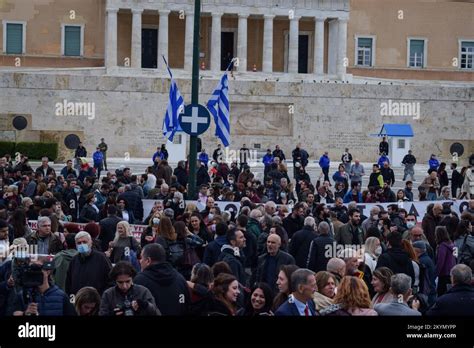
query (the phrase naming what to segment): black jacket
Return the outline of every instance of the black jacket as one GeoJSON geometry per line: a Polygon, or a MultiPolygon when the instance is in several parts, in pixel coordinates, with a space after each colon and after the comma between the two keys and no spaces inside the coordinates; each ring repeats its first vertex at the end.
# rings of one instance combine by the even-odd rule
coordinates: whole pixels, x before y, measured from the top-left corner
{"type": "Polygon", "coordinates": [[[462,284],[460,285],[455,285],[442,296],[438,298],[434,305],[427,311],[426,315],[431,316],[474,316],[474,287],[466,284],[462,284]]]}
{"type": "MultiPolygon", "coordinates": [[[[278,290],[276,283],[280,267],[284,265],[295,264],[295,260],[293,256],[283,251],[279,250],[275,257],[276,259],[276,274],[272,275],[273,280],[268,284],[276,293],[278,290]]],[[[255,277],[255,281],[260,282],[264,279],[265,266],[267,259],[270,255],[266,253],[258,257],[258,262],[257,271],[255,277]]],[[[251,283],[254,284],[253,280],[251,283]]]]}
{"type": "Polygon", "coordinates": [[[99,216],[97,211],[89,204],[85,204],[80,213],[80,215],[79,222],[83,223],[96,222],[99,220],[99,216]]]}
{"type": "Polygon", "coordinates": [[[382,167],[381,170],[380,170],[383,177],[384,182],[386,181],[390,181],[390,185],[391,183],[392,187],[395,182],[395,177],[393,169],[389,168],[382,167]]]}
{"type": "Polygon", "coordinates": [[[173,173],[176,177],[177,178],[177,182],[184,187],[187,187],[188,179],[188,175],[185,169],[180,167],[176,167],[178,168],[175,168],[173,173]]]}
{"type": "Polygon", "coordinates": [[[206,184],[206,185],[210,183],[211,180],[210,179],[209,175],[205,166],[201,166],[198,170],[196,176],[196,186],[198,187],[201,185],[206,184]]]}
{"type": "Polygon", "coordinates": [[[411,155],[413,154],[408,154],[406,155],[405,155],[402,161],[402,164],[416,164],[416,160],[415,156],[411,155]]]}
{"type": "Polygon", "coordinates": [[[102,250],[102,251],[106,252],[109,246],[109,242],[111,241],[115,238],[116,230],[117,223],[123,220],[116,216],[109,216],[109,217],[102,219],[99,223],[101,232],[100,235],[102,250]]]}
{"type": "Polygon", "coordinates": [[[386,267],[392,270],[394,274],[400,273],[404,273],[412,278],[412,286],[415,280],[415,276],[412,262],[408,254],[400,248],[396,247],[389,249],[379,257],[376,268],[382,267],[386,267]]]}
{"type": "Polygon", "coordinates": [[[186,281],[183,276],[179,273],[167,262],[164,262],[151,265],[137,275],[134,279],[134,283],[137,284],[142,285],[149,289],[155,300],[157,308],[161,311],[162,315],[179,316],[186,315],[188,311],[188,307],[190,302],[189,290],[186,281]]]}
{"type": "Polygon", "coordinates": [[[388,142],[384,141],[386,142],[381,141],[383,142],[380,142],[379,147],[379,153],[382,154],[384,152],[388,157],[389,151],[389,146],[388,142]]]}
{"type": "Polygon", "coordinates": [[[157,309],[154,298],[148,289],[140,285],[133,285],[125,295],[116,286],[110,288],[105,291],[101,299],[99,315],[102,316],[115,316],[115,309],[124,304],[126,298],[130,301],[137,301],[139,305],[138,311],[133,311],[134,316],[148,316],[161,315],[159,309],[157,309]]]}
{"type": "Polygon", "coordinates": [[[111,263],[104,253],[98,251],[92,250],[90,254],[86,257],[80,254],[73,257],[69,265],[66,281],[66,294],[76,294],[82,287],[89,286],[96,288],[100,295],[113,284],[109,280],[109,273],[112,267],[111,263]]]}
{"type": "Polygon", "coordinates": [[[316,236],[315,232],[313,228],[309,226],[304,226],[301,230],[295,233],[292,238],[289,245],[289,253],[295,258],[295,262],[298,267],[302,268],[306,268],[307,259],[310,246],[311,242],[316,236]]]}
{"type": "Polygon", "coordinates": [[[283,226],[287,232],[289,240],[290,239],[291,239],[294,233],[295,233],[303,228],[304,224],[304,219],[298,216],[295,219],[291,213],[290,215],[283,219],[283,226]]]}
{"type": "Polygon", "coordinates": [[[133,191],[126,191],[118,196],[117,201],[121,199],[125,199],[127,202],[130,210],[133,211],[134,216],[136,220],[142,221],[143,219],[143,204],[139,194],[133,191]]]}
{"type": "Polygon", "coordinates": [[[222,247],[221,252],[218,258],[218,261],[224,261],[228,264],[231,269],[233,274],[241,284],[245,286],[246,282],[246,274],[244,270],[245,259],[242,254],[242,250],[240,255],[235,255],[233,248],[227,244],[222,247]]]}
{"type": "Polygon", "coordinates": [[[335,256],[333,251],[331,254],[326,253],[329,247],[329,251],[336,249],[335,240],[328,235],[321,235],[313,239],[313,240],[310,246],[308,260],[308,265],[303,266],[315,272],[326,271],[328,260],[335,256]]]}

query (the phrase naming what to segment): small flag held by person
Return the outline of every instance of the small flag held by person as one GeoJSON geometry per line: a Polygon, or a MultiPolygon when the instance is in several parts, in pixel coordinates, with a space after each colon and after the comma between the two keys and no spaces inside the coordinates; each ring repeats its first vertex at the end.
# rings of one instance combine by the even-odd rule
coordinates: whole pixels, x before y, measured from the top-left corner
{"type": "Polygon", "coordinates": [[[213,116],[216,126],[216,130],[215,135],[220,138],[221,141],[225,147],[229,146],[230,142],[230,113],[228,93],[228,79],[227,72],[234,61],[233,59],[226,70],[213,94],[207,104],[207,108],[213,116]]]}
{"type": "Polygon", "coordinates": [[[163,59],[166,65],[171,78],[171,81],[169,95],[169,100],[168,104],[167,109],[163,123],[163,135],[172,143],[175,134],[179,127],[179,123],[178,118],[179,114],[184,111],[184,100],[181,95],[175,80],[174,80],[171,72],[167,62],[163,55],[163,59]]]}

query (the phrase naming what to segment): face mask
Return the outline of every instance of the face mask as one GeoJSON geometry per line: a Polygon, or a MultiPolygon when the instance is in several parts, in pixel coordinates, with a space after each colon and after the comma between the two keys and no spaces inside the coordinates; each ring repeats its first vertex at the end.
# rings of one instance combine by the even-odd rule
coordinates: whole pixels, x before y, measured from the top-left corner
{"type": "Polygon", "coordinates": [[[376,256],[380,256],[382,253],[382,248],[383,247],[379,246],[375,249],[374,253],[376,256]]]}
{"type": "Polygon", "coordinates": [[[412,221],[408,221],[410,222],[407,222],[407,226],[409,229],[414,227],[416,224],[416,223],[412,221]]]}
{"type": "Polygon", "coordinates": [[[212,224],[210,228],[211,231],[214,232],[215,232],[216,228],[216,225],[214,224],[212,224]]]}
{"type": "Polygon", "coordinates": [[[383,225],[380,225],[379,223],[378,228],[380,231],[383,231],[384,229],[383,225]]]}
{"type": "Polygon", "coordinates": [[[153,218],[153,224],[158,225],[160,223],[160,219],[158,218],[153,218]]]}
{"type": "Polygon", "coordinates": [[[88,244],[81,244],[77,246],[77,249],[80,254],[87,254],[89,252],[89,248],[88,244]]]}
{"type": "Polygon", "coordinates": [[[370,218],[374,221],[378,220],[378,216],[376,215],[375,215],[370,218]]]}
{"type": "Polygon", "coordinates": [[[74,193],[78,194],[80,191],[80,189],[76,187],[74,189],[74,193]]]}
{"type": "Polygon", "coordinates": [[[208,219],[209,221],[213,219],[214,215],[215,214],[209,213],[208,215],[208,219]]]}
{"type": "Polygon", "coordinates": [[[228,180],[229,183],[232,184],[234,183],[234,180],[228,180]]]}

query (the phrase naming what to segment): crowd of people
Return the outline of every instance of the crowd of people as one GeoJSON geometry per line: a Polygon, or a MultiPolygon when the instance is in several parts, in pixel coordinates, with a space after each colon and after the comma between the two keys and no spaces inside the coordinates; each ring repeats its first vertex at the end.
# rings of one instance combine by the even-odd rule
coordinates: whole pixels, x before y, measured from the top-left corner
{"type": "MultiPolygon", "coordinates": [[[[392,192],[395,176],[387,157],[388,148],[381,143],[381,168],[376,163],[363,191],[364,167],[345,149],[337,172],[329,178],[330,160],[327,152],[318,160],[323,172],[313,185],[307,172],[308,154],[299,144],[292,152],[294,172],[290,179],[282,149],[268,150],[263,160],[265,171],[263,183],[256,179],[244,156],[229,165],[222,159],[220,146],[213,153],[211,162],[203,149],[199,156],[197,178],[197,202],[188,201],[188,162],[180,161],[174,171],[168,163],[168,153],[164,145],[158,148],[145,174],[134,175],[128,167],[100,175],[104,163],[103,146],[96,149],[93,167],[85,161],[68,161],[58,176],[46,157],[34,171],[24,155],[13,163],[9,155],[0,159],[0,301],[0,315],[234,315],[245,316],[268,315],[284,316],[435,315],[474,315],[474,292],[472,272],[474,265],[474,202],[471,182],[474,169],[468,168],[457,178],[455,190],[448,184],[445,163],[433,163],[418,190],[420,199],[433,200],[422,218],[400,207],[399,201],[413,200],[413,182],[407,181],[405,190],[392,192]],[[465,210],[459,215],[445,202],[453,197],[472,198],[465,210]],[[356,206],[361,203],[391,202],[386,211],[375,205],[365,217],[356,206]],[[240,201],[239,212],[220,210],[216,201],[240,201]],[[147,226],[139,238],[131,234],[134,223],[147,226]],[[143,210],[144,198],[156,200],[149,214],[143,210]]],[[[409,157],[403,161],[410,165],[417,161],[409,157]]],[[[76,158],[83,158],[83,150],[78,149],[76,158]]]]}

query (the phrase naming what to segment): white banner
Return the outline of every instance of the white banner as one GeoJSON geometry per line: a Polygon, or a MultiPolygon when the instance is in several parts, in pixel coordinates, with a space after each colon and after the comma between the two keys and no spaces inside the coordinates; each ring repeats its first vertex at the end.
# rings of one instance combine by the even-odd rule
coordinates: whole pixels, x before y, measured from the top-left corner
{"type": "MultiPolygon", "coordinates": [[[[434,201],[402,202],[380,203],[361,203],[357,205],[358,209],[366,216],[370,216],[370,209],[375,206],[377,206],[387,210],[388,205],[397,204],[400,209],[403,208],[409,213],[413,213],[418,217],[422,218],[426,212],[427,206],[432,203],[450,203],[453,211],[455,211],[459,216],[469,205],[469,200],[458,200],[454,201],[434,201]]],[[[216,201],[215,204],[219,207],[221,211],[229,211],[232,213],[238,213],[240,210],[240,202],[220,201],[216,201]]],[[[144,217],[148,216],[154,204],[157,200],[151,200],[145,199],[143,201],[144,217]]],[[[199,211],[204,210],[205,205],[196,201],[186,201],[186,204],[193,203],[197,205],[199,211]]],[[[293,206],[287,206],[289,211],[291,212],[293,206]]],[[[329,208],[335,204],[328,204],[329,208]]],[[[343,205],[347,207],[348,203],[343,205]]]]}

